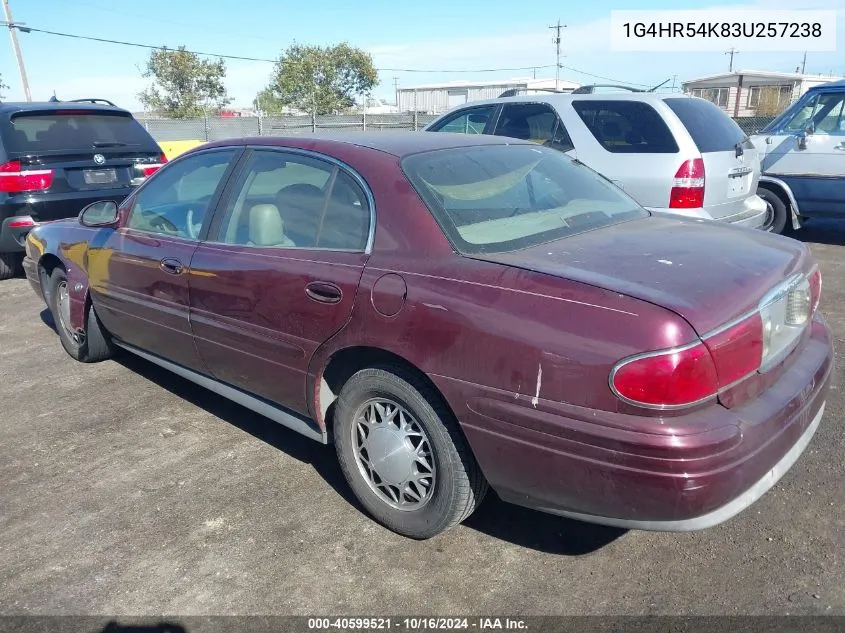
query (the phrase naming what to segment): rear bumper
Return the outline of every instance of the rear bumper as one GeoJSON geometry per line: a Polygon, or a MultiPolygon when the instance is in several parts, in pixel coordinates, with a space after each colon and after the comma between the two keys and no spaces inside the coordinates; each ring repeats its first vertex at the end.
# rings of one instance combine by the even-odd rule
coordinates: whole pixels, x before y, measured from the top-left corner
{"type": "Polygon", "coordinates": [[[746,198],[743,202],[740,210],[728,215],[721,215],[717,208],[708,207],[684,210],[680,209],[650,208],[648,210],[658,213],[680,215],[687,217],[714,220],[727,223],[733,226],[740,226],[750,228],[761,228],[765,220],[767,209],[765,201],[755,194],[746,198]]]}
{"type": "Polygon", "coordinates": [[[436,377],[435,381],[454,407],[456,397],[466,404],[455,409],[473,451],[490,484],[504,500],[551,513],[597,523],[648,530],[679,531],[703,529],[725,521],[755,502],[792,466],[810,442],[821,420],[833,365],[833,355],[828,328],[820,317],[814,320],[809,338],[785,371],[769,389],[744,406],[728,409],[715,404],[682,416],[659,419],[584,409],[567,404],[542,401],[535,407],[508,394],[436,377]]]}

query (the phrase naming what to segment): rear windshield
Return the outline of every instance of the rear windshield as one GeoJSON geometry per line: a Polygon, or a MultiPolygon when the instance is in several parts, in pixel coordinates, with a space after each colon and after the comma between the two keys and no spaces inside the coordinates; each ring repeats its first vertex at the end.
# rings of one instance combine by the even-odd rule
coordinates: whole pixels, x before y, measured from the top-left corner
{"type": "Polygon", "coordinates": [[[512,251],[628,220],[649,216],[646,211],[614,185],[593,171],[556,150],[532,145],[485,145],[433,151],[408,156],[402,162],[403,170],[458,251],[468,254],[512,251]]]}
{"type": "Polygon", "coordinates": [[[139,123],[128,114],[78,111],[47,111],[45,112],[27,112],[13,115],[8,126],[3,131],[4,142],[7,152],[23,154],[80,150],[88,151],[100,148],[138,147],[155,150],[155,143],[139,123]]]}
{"type": "Polygon", "coordinates": [[[664,101],[683,123],[701,153],[717,152],[734,150],[737,144],[743,143],[746,139],[746,135],[736,123],[722,110],[716,105],[706,100],[694,98],[675,98],[664,99],[664,101]]]}
{"type": "Polygon", "coordinates": [[[613,153],[677,153],[679,148],[671,132],[657,111],[649,104],[635,101],[615,100],[575,100],[572,105],[591,133],[604,149],[613,153]]]}

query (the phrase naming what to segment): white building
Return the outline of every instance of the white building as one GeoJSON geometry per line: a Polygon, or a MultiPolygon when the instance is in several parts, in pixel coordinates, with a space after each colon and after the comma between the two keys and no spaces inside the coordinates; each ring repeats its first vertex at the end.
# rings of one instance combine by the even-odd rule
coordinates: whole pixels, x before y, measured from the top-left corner
{"type": "Polygon", "coordinates": [[[716,74],[687,81],[683,83],[684,92],[712,101],[733,117],[747,117],[756,115],[760,97],[764,90],[775,90],[778,96],[778,108],[782,110],[812,87],[824,83],[841,79],[840,77],[781,72],[746,70],[740,70],[729,73],[716,74]]]}
{"type": "MultiPolygon", "coordinates": [[[[509,80],[493,80],[473,82],[460,81],[404,87],[397,89],[397,104],[400,112],[417,112],[431,114],[438,114],[461,104],[479,100],[496,98],[508,90],[519,90],[520,94],[530,94],[532,90],[555,90],[555,79],[518,78],[509,80]]],[[[559,91],[570,92],[581,85],[561,78],[558,85],[559,91]]]]}

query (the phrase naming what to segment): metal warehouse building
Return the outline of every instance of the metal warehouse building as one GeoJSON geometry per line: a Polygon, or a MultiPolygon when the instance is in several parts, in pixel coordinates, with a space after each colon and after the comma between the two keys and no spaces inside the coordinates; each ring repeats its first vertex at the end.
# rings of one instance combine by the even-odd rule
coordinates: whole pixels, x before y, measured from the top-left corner
{"type": "MultiPolygon", "coordinates": [[[[527,79],[474,82],[458,81],[436,84],[421,85],[401,88],[397,90],[397,102],[400,112],[417,112],[429,114],[438,114],[461,104],[477,100],[497,98],[505,91],[514,89],[528,93],[532,90],[543,89],[555,89],[555,79],[527,79]]],[[[558,83],[558,90],[569,92],[577,88],[580,84],[561,79],[558,83]]]]}

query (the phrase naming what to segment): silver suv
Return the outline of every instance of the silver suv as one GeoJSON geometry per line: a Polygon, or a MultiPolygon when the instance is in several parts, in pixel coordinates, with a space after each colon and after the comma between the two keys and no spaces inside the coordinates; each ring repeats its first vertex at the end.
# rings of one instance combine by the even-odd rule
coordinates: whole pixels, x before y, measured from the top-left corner
{"type": "Polygon", "coordinates": [[[426,127],[425,131],[488,134],[531,140],[559,149],[613,181],[648,210],[724,221],[739,226],[761,228],[766,220],[768,205],[756,195],[760,172],[760,161],[757,150],[745,134],[728,115],[709,101],[685,95],[632,92],[600,94],[553,94],[508,97],[465,104],[444,114],[426,127]]]}

